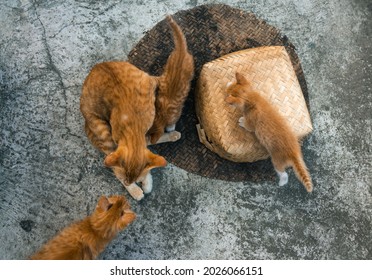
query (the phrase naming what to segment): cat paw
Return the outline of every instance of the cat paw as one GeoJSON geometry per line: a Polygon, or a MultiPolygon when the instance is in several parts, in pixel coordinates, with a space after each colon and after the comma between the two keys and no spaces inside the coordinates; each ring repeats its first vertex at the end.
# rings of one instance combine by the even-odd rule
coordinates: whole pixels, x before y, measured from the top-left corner
{"type": "Polygon", "coordinates": [[[244,122],[245,124],[245,118],[244,117],[240,117],[238,122],[239,126],[242,126],[240,127],[245,128],[244,122]]]}
{"type": "Polygon", "coordinates": [[[174,132],[171,132],[169,137],[170,141],[174,142],[179,140],[181,137],[181,133],[177,131],[172,131],[174,132]]]}
{"type": "Polygon", "coordinates": [[[145,194],[146,192],[146,194],[151,192],[153,187],[153,184],[152,175],[149,173],[142,182],[142,189],[145,194]]]}
{"type": "Polygon", "coordinates": [[[132,184],[130,185],[125,187],[129,193],[134,199],[138,201],[144,198],[144,193],[142,189],[138,186],[136,184],[132,184]]]}
{"type": "Polygon", "coordinates": [[[280,187],[286,185],[288,182],[288,174],[285,172],[283,172],[279,174],[279,185],[280,187]]]}
{"type": "MultiPolygon", "coordinates": [[[[167,132],[162,135],[157,141],[155,144],[157,144],[169,142],[173,142],[178,141],[181,137],[181,133],[177,131],[173,131],[171,132],[167,132]]],[[[152,145],[152,143],[150,142],[146,143],[149,145],[152,145]]]]}

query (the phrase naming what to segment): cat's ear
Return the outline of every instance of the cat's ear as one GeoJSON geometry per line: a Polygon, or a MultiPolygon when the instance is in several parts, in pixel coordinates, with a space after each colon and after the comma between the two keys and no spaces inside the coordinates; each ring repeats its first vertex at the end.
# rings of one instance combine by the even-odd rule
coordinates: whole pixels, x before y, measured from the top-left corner
{"type": "Polygon", "coordinates": [[[113,152],[106,156],[106,157],[104,161],[104,165],[107,167],[111,167],[118,166],[119,164],[119,157],[120,157],[119,153],[115,152],[113,152]]]}
{"type": "Polygon", "coordinates": [[[237,72],[236,71],[236,76],[237,84],[244,85],[249,84],[249,82],[247,80],[241,73],[237,72]]]}
{"type": "Polygon", "coordinates": [[[167,164],[167,162],[164,157],[154,154],[151,151],[147,150],[149,161],[148,165],[149,169],[151,169],[159,167],[165,167],[167,164]]]}
{"type": "Polygon", "coordinates": [[[107,211],[112,205],[109,201],[107,197],[105,196],[101,196],[98,202],[98,207],[102,209],[103,211],[107,211]]]}

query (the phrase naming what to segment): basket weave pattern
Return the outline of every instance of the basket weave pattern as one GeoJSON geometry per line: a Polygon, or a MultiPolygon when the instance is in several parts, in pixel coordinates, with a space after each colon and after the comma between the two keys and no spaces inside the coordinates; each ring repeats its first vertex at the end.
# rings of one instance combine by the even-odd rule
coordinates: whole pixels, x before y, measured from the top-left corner
{"type": "MultiPolygon", "coordinates": [[[[308,107],[309,99],[305,77],[294,46],[287,37],[276,28],[257,18],[253,13],[247,12],[221,4],[199,5],[189,10],[180,11],[172,15],[184,32],[189,48],[195,59],[195,75],[190,93],[187,99],[180,119],[177,124],[176,128],[182,135],[181,139],[175,142],[156,145],[149,147],[155,152],[165,157],[167,161],[187,171],[208,177],[231,181],[251,181],[256,182],[269,179],[276,180],[276,175],[269,160],[259,161],[252,163],[237,163],[223,158],[211,151],[200,142],[195,125],[199,123],[195,110],[195,95],[196,83],[203,65],[225,55],[236,51],[265,46],[283,46],[289,54],[308,107]]],[[[165,64],[173,48],[173,40],[171,32],[166,20],[162,20],[146,33],[140,41],[132,50],[128,56],[128,60],[141,69],[152,75],[160,75],[165,64]]]]}
{"type": "Polygon", "coordinates": [[[198,127],[200,141],[223,158],[237,162],[252,162],[263,159],[269,156],[265,148],[261,146],[253,134],[241,128],[238,124],[238,120],[241,115],[240,111],[224,101],[226,95],[225,91],[227,83],[235,80],[235,73],[240,71],[251,83],[253,88],[265,97],[289,123],[295,134],[301,139],[312,131],[312,124],[301,89],[289,57],[284,47],[280,46],[270,46],[249,49],[231,53],[204,65],[200,74],[195,95],[196,110],[200,123],[198,127]]]}

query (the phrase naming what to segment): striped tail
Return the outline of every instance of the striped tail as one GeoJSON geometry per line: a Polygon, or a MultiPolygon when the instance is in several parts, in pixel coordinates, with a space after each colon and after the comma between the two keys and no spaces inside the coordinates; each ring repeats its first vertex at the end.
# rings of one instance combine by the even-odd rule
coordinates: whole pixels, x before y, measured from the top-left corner
{"type": "Polygon", "coordinates": [[[187,43],[184,35],[180,27],[179,26],[169,14],[167,17],[166,16],[168,22],[172,29],[173,37],[174,41],[175,49],[183,49],[187,50],[187,43]]]}
{"type": "Polygon", "coordinates": [[[304,162],[300,156],[293,158],[293,168],[295,172],[296,176],[299,180],[304,186],[308,193],[312,192],[313,188],[313,186],[311,178],[306,166],[304,162]]]}

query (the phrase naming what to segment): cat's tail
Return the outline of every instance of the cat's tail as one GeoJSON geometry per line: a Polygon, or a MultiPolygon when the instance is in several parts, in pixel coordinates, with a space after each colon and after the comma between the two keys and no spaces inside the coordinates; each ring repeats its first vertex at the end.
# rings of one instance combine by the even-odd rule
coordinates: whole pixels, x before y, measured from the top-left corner
{"type": "Polygon", "coordinates": [[[312,192],[313,188],[313,186],[311,178],[307,168],[303,160],[300,156],[296,156],[298,157],[293,158],[292,162],[293,164],[293,168],[295,172],[296,176],[299,180],[304,186],[308,193],[312,192]]]}
{"type": "Polygon", "coordinates": [[[166,17],[169,24],[172,29],[173,36],[175,48],[176,50],[180,49],[184,49],[187,50],[187,44],[186,39],[180,27],[175,21],[172,17],[172,16],[169,15],[166,17]]]}

